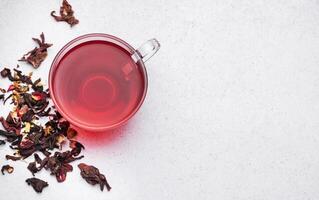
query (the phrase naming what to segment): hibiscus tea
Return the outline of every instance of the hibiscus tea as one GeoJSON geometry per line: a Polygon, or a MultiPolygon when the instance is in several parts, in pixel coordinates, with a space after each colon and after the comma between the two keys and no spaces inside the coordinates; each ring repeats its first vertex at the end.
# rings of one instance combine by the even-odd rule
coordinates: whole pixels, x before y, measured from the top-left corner
{"type": "Polygon", "coordinates": [[[68,49],[61,50],[63,54],[59,53],[52,67],[50,84],[52,95],[56,105],[61,112],[76,125],[92,127],[97,130],[102,127],[113,126],[124,121],[137,110],[143,100],[145,95],[147,82],[146,75],[143,64],[139,61],[135,62],[132,58],[133,52],[117,43],[104,40],[87,40],[83,42],[79,42],[68,49]]]}

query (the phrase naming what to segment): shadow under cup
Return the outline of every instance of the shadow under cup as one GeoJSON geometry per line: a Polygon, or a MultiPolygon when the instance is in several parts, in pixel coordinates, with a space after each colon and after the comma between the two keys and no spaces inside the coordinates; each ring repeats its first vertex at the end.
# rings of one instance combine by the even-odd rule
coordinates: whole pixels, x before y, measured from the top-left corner
{"type": "Polygon", "coordinates": [[[63,117],[70,121],[74,125],[87,130],[94,131],[102,131],[115,128],[123,124],[135,114],[143,102],[147,89],[147,76],[144,63],[141,59],[137,61],[132,57],[137,51],[122,40],[110,35],[102,34],[90,34],[76,38],[63,47],[57,55],[54,60],[51,67],[49,77],[49,86],[52,99],[56,107],[63,117]]]}

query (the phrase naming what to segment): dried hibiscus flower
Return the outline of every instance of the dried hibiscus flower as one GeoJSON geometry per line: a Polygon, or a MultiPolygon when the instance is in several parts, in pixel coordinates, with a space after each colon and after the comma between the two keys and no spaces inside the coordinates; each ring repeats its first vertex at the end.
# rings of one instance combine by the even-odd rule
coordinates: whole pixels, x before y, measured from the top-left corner
{"type": "Polygon", "coordinates": [[[41,170],[41,169],[45,166],[43,165],[47,163],[43,163],[43,161],[36,152],[35,154],[34,152],[34,155],[35,161],[30,163],[29,164],[27,168],[32,174],[34,177],[34,174],[41,170]],[[38,167],[37,168],[37,163],[40,166],[38,167]]]}
{"type": "Polygon", "coordinates": [[[70,127],[69,127],[67,131],[67,138],[70,139],[74,139],[77,135],[77,131],[74,129],[70,127]]]}
{"type": "Polygon", "coordinates": [[[0,130],[0,135],[6,137],[7,141],[12,143],[13,142],[17,140],[18,139],[18,135],[17,134],[13,132],[9,132],[2,130],[0,130]]]}
{"type": "Polygon", "coordinates": [[[36,166],[36,162],[33,162],[29,163],[29,164],[27,168],[32,174],[34,176],[35,173],[39,171],[38,167],[36,166]]]}
{"type": "Polygon", "coordinates": [[[12,155],[7,155],[5,156],[6,160],[9,160],[16,161],[21,159],[21,157],[11,156],[12,155]]]}
{"type": "MultiPolygon", "coordinates": [[[[23,61],[27,62],[33,66],[34,68],[38,68],[43,61],[44,61],[47,56],[47,49],[53,45],[51,44],[45,43],[45,38],[43,33],[41,33],[40,38],[41,39],[31,38],[40,46],[35,48],[24,55],[23,56],[19,61],[23,61]]],[[[5,72],[2,73],[1,71],[1,75],[5,78],[6,74],[5,72]]]]}
{"type": "MultiPolygon", "coordinates": [[[[10,76],[11,76],[11,72],[10,69],[6,68],[4,68],[0,73],[3,78],[10,76]]],[[[12,77],[11,78],[12,80],[12,77]]]]}
{"type": "Polygon", "coordinates": [[[32,186],[34,190],[38,193],[41,193],[43,189],[44,188],[48,186],[48,183],[40,179],[36,178],[30,178],[26,180],[26,182],[27,184],[32,186]]]}
{"type": "Polygon", "coordinates": [[[18,135],[20,131],[20,128],[18,128],[13,125],[9,123],[2,117],[0,117],[0,121],[2,124],[5,130],[9,132],[14,132],[18,135]]]}
{"type": "Polygon", "coordinates": [[[69,145],[70,148],[72,149],[71,152],[74,156],[76,156],[80,154],[82,149],[86,149],[85,148],[80,142],[74,140],[70,140],[69,145]]]}
{"type": "Polygon", "coordinates": [[[79,19],[78,21],[74,16],[74,11],[72,10],[72,6],[66,1],[68,0],[63,0],[62,5],[60,8],[60,16],[56,16],[54,11],[51,12],[51,16],[54,17],[55,20],[59,22],[60,21],[64,21],[68,23],[71,27],[79,23],[79,19]]]}
{"type": "Polygon", "coordinates": [[[8,165],[3,165],[1,169],[1,173],[4,175],[5,170],[6,171],[10,174],[14,171],[14,168],[12,166],[8,165]]]}
{"type": "Polygon", "coordinates": [[[47,157],[41,162],[41,166],[45,168],[46,169],[51,171],[51,175],[55,175],[58,182],[62,182],[65,181],[67,173],[73,171],[73,167],[68,163],[70,163],[76,160],[82,159],[84,156],[75,157],[75,155],[70,151],[66,151],[64,152],[55,152],[53,156],[47,157]]]}
{"type": "Polygon", "coordinates": [[[81,171],[81,174],[82,178],[86,180],[86,182],[92,185],[94,185],[99,184],[100,186],[101,191],[103,191],[104,187],[105,186],[109,192],[111,190],[111,186],[108,183],[104,175],[100,173],[98,169],[96,167],[92,166],[82,163],[81,162],[78,166],[81,171]]]}

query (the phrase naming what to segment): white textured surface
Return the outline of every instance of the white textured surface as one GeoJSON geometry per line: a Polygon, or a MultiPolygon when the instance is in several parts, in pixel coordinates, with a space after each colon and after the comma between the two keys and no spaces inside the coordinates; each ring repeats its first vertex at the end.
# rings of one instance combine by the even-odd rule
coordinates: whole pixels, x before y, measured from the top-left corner
{"type": "MultiPolygon", "coordinates": [[[[97,187],[91,187],[82,180],[76,167],[62,185],[44,171],[37,176],[48,181],[50,185],[41,195],[36,194],[23,180],[31,176],[23,162],[13,164],[16,168],[14,174],[0,177],[0,199],[58,199],[62,195],[64,199],[162,200],[261,199],[319,199],[319,2],[315,0],[232,0],[181,0],[177,1],[167,0],[152,1],[138,0],[70,0],[81,23],[71,29],[67,24],[54,22],[49,13],[53,9],[58,11],[60,0],[0,0],[0,65],[15,66],[19,57],[34,46],[31,37],[38,36],[43,30],[48,41],[54,43],[48,58],[39,69],[34,72],[35,76],[46,77],[53,57],[66,42],[79,35],[94,32],[102,32],[116,35],[136,47],[153,36],[161,42],[163,48],[147,64],[149,79],[149,91],[144,105],[128,125],[112,133],[98,135],[95,142],[82,135],[82,141],[89,146],[85,153],[86,157],[83,161],[94,164],[106,174],[113,188],[111,192],[100,192],[97,187]]],[[[3,156],[8,152],[7,147],[0,147],[1,164],[5,163],[3,156]]],[[[33,70],[29,65],[20,64],[24,70],[33,70]]]]}

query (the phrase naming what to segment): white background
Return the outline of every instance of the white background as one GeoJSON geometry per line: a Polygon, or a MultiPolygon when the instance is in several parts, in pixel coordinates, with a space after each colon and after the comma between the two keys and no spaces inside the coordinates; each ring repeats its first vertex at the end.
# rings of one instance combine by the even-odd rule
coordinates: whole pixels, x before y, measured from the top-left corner
{"type": "MultiPolygon", "coordinates": [[[[135,0],[70,0],[80,24],[71,29],[66,23],[56,23],[49,15],[50,11],[59,9],[61,0],[0,0],[0,65],[13,67],[24,53],[35,46],[30,37],[37,37],[43,30],[48,41],[55,45],[49,49],[49,56],[39,69],[34,71],[34,77],[42,76],[46,83],[49,69],[54,56],[63,45],[75,37],[86,33],[101,32],[118,36],[136,48],[145,41],[155,36],[161,43],[163,48],[147,63],[149,79],[149,89],[144,105],[128,125],[110,133],[82,133],[80,139],[87,147],[83,161],[97,166],[107,177],[113,189],[109,192],[100,192],[99,188],[88,185],[80,176],[75,163],[73,173],[68,173],[66,182],[60,184],[44,170],[36,176],[49,182],[50,186],[38,195],[24,181],[32,175],[26,170],[27,162],[9,162],[16,168],[12,175],[0,176],[0,199],[62,199],[131,200],[176,200],[285,199],[319,199],[319,0],[200,0],[161,0],[157,1],[135,0]]],[[[7,146],[1,146],[0,151],[0,164],[5,164],[4,154],[11,152],[7,146]]],[[[21,64],[23,71],[33,71],[32,66],[21,64]]],[[[2,105],[1,110],[3,116],[7,113],[2,105]]],[[[0,87],[4,87],[4,82],[0,81],[0,87]]]]}

